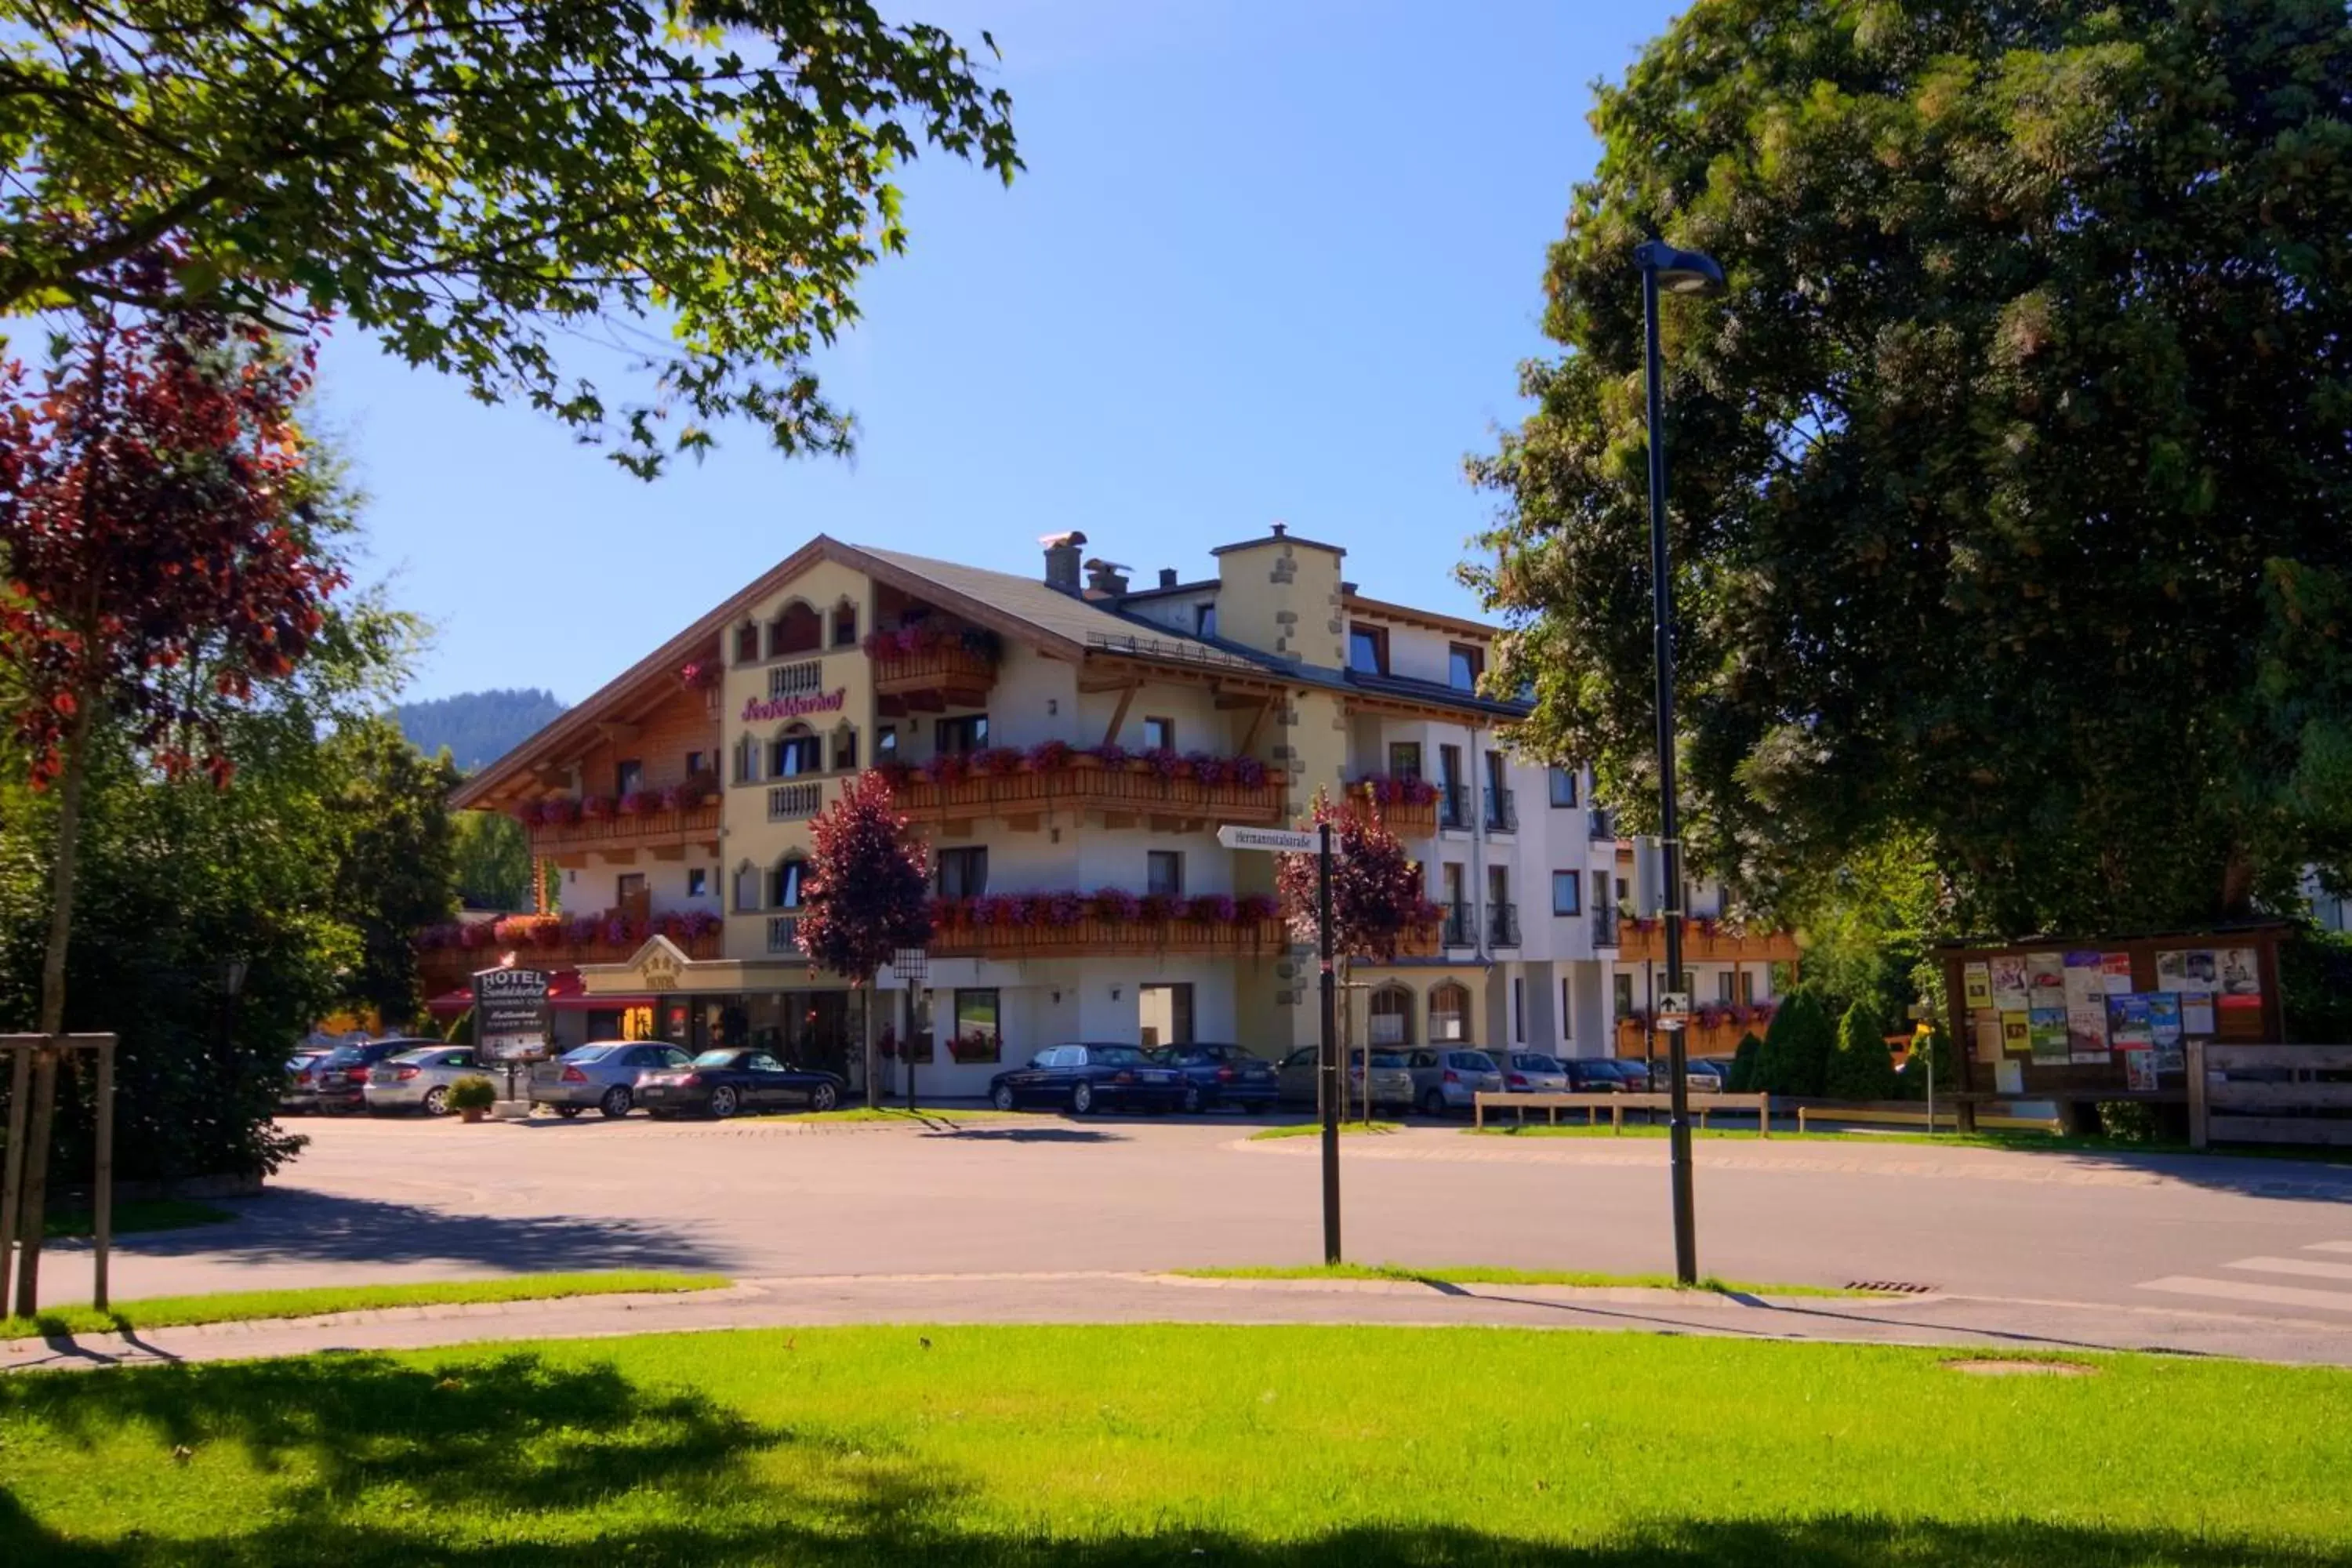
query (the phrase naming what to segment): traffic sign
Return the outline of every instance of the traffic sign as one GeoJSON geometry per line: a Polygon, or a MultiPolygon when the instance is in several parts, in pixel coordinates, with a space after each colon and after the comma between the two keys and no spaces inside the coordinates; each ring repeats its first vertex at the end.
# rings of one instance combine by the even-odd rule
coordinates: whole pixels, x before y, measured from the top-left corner
{"type": "Polygon", "coordinates": [[[1689,992],[1670,992],[1662,993],[1658,1010],[1662,1016],[1685,1016],[1691,1011],[1691,1000],[1689,992]]]}
{"type": "Polygon", "coordinates": [[[1220,827],[1216,838],[1226,848],[1288,853],[1316,853],[1321,843],[1316,832],[1225,825],[1220,827]]]}

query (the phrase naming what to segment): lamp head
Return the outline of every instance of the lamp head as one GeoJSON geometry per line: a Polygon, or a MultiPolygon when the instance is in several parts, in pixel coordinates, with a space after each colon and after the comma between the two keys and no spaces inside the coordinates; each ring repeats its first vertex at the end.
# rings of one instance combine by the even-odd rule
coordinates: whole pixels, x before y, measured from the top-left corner
{"type": "Polygon", "coordinates": [[[1655,274],[1661,289],[1677,294],[1713,294],[1722,292],[1726,285],[1724,272],[1717,260],[1700,252],[1677,249],[1659,240],[1649,240],[1637,247],[1633,256],[1638,269],[1655,274]]]}

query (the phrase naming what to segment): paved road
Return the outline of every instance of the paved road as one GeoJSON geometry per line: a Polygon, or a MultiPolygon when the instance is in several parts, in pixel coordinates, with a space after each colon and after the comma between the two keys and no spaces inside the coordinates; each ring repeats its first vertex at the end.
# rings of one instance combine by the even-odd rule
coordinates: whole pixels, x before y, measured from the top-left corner
{"type": "MultiPolygon", "coordinates": [[[[231,1226],[126,1238],[116,1268],[118,1298],[227,1289],[631,1266],[717,1269],[747,1279],[866,1275],[1138,1272],[1200,1265],[1306,1263],[1320,1253],[1315,1140],[1245,1142],[1250,1124],[1225,1118],[1159,1121],[1034,1117],[932,1132],[779,1123],[541,1122],[473,1127],[415,1121],[323,1120],[304,1124],[313,1146],[231,1226]]],[[[2175,1319],[2278,1336],[2284,1355],[2352,1360],[2315,1347],[2352,1342],[2352,1168],[2267,1160],[2031,1154],[1912,1143],[1706,1140],[1697,1144],[1701,1266],[1725,1278],[1808,1284],[1898,1280],[1970,1299],[2042,1304],[2077,1325],[2109,1310],[2123,1323],[2175,1319]]],[[[1650,1270],[1667,1268],[1665,1148],[1660,1140],[1505,1140],[1433,1127],[1347,1142],[1348,1255],[1366,1261],[1650,1270]]],[[[54,1252],[53,1300],[84,1288],[85,1258],[54,1252]]]]}

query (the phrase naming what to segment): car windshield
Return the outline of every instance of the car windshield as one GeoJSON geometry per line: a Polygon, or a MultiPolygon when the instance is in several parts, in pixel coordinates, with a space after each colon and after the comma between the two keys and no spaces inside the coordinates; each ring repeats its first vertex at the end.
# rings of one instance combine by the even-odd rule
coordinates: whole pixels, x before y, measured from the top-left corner
{"type": "Polygon", "coordinates": [[[579,1064],[591,1063],[603,1059],[622,1047],[608,1042],[578,1047],[563,1054],[562,1059],[566,1062],[579,1064]]]}
{"type": "Polygon", "coordinates": [[[1549,1073],[1557,1073],[1562,1070],[1558,1061],[1548,1056],[1538,1054],[1523,1054],[1513,1057],[1513,1066],[1520,1070],[1549,1073]]]}
{"type": "Polygon", "coordinates": [[[398,1053],[387,1059],[394,1062],[407,1063],[422,1063],[446,1050],[446,1047],[415,1048],[398,1053]]]}
{"type": "Polygon", "coordinates": [[[1494,1061],[1483,1052],[1456,1052],[1456,1064],[1465,1069],[1477,1071],[1496,1071],[1494,1061]]]}
{"type": "Polygon", "coordinates": [[[320,1059],[323,1066],[346,1066],[360,1065],[366,1061],[366,1057],[357,1049],[343,1047],[329,1052],[320,1059]]]}
{"type": "Polygon", "coordinates": [[[721,1068],[734,1066],[739,1053],[733,1049],[707,1050],[694,1058],[693,1064],[698,1067],[721,1068]]]}
{"type": "Polygon", "coordinates": [[[1136,1047],[1111,1045],[1087,1047],[1088,1060],[1097,1065],[1134,1065],[1145,1059],[1142,1052],[1136,1047]]]}
{"type": "Polygon", "coordinates": [[[1375,1053],[1370,1058],[1371,1067],[1376,1069],[1400,1069],[1407,1067],[1407,1057],[1397,1053],[1375,1053]]]}

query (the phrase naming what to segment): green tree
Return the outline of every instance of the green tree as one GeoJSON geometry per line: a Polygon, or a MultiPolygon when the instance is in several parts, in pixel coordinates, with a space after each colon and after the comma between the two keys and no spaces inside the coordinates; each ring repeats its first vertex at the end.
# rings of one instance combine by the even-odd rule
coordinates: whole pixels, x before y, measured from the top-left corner
{"type": "Polygon", "coordinates": [[[1762,1048],[1762,1041],[1750,1030],[1743,1033],[1736,1048],[1725,1086],[1727,1092],[1751,1093],[1758,1091],[1758,1066],[1762,1048]]]}
{"type": "Polygon", "coordinates": [[[1806,1097],[1822,1096],[1834,1044],[1833,1028],[1821,1002],[1810,992],[1800,990],[1782,1000],[1769,1023],[1755,1067],[1755,1088],[1775,1094],[1806,1097]]]}
{"type": "Polygon", "coordinates": [[[1604,152],[1549,258],[1547,330],[1567,352],[1523,373],[1537,411],[1472,471],[1504,501],[1492,565],[1469,575],[1517,624],[1495,679],[1535,686],[1537,749],[1594,759],[1613,799],[1643,800],[1653,734],[1641,298],[1630,252],[1652,233],[1715,254],[1729,275],[1724,299],[1667,301],[1664,317],[1687,823],[1696,855],[1767,902],[1864,847],[1915,840],[1948,880],[1950,926],[2003,931],[2182,924],[2284,903],[2305,860],[2341,867],[2352,847],[2352,26],[2341,4],[2285,0],[2071,5],[2032,0],[1723,0],[1690,7],[1593,111],[1604,152]]]}
{"type": "Polygon", "coordinates": [[[1011,177],[1018,166],[1005,92],[983,86],[971,57],[937,26],[887,23],[866,0],[452,0],[426,7],[316,0],[268,6],[193,6],[159,0],[0,0],[0,312],[105,298],[173,310],[196,301],[277,322],[285,297],[354,320],[406,362],[456,375],[484,402],[520,395],[593,439],[617,439],[616,461],[651,476],[671,451],[701,451],[719,417],[751,418],[784,451],[847,449],[851,423],[820,391],[812,356],[857,316],[854,282],[878,256],[905,247],[897,171],[926,143],[1011,177]],[[640,396],[615,406],[580,371],[577,343],[602,322],[601,345],[652,376],[640,396]],[[186,265],[127,292],[108,268],[169,237],[185,243],[186,265]]]}
{"type": "Polygon", "coordinates": [[[414,943],[419,929],[454,918],[457,905],[454,832],[446,799],[460,779],[446,752],[428,761],[388,718],[370,717],[347,723],[330,738],[328,765],[341,785],[329,802],[338,830],[335,914],[358,936],[359,957],[344,977],[343,1001],[375,1009],[388,1028],[404,1028],[418,1016],[424,1003],[414,943]]]}
{"type": "Polygon", "coordinates": [[[496,812],[468,811],[453,813],[452,831],[455,890],[460,902],[470,908],[509,910],[534,908],[530,884],[532,864],[527,831],[514,818],[496,812]]]}
{"type": "Polygon", "coordinates": [[[1835,1047],[1825,1075],[1824,1090],[1830,1097],[1857,1100],[1889,1100],[1896,1097],[1899,1083],[1884,1037],[1882,1018],[1866,1001],[1857,1001],[1850,1006],[1838,1026],[1835,1047]]]}

